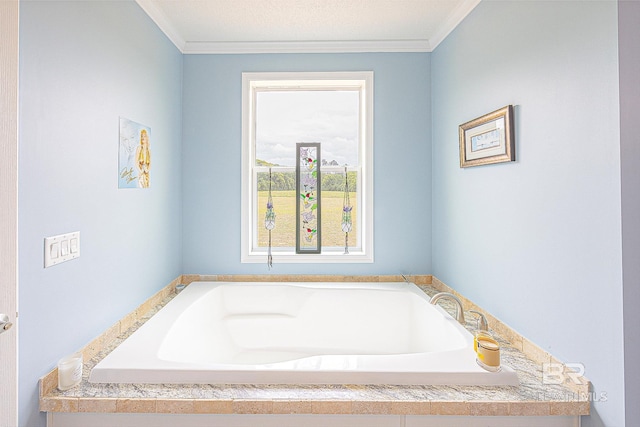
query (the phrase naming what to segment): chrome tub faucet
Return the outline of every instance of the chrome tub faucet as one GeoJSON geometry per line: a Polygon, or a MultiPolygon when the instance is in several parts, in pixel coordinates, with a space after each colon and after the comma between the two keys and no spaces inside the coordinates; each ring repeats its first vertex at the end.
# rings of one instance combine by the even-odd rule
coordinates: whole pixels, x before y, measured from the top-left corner
{"type": "Polygon", "coordinates": [[[456,320],[464,326],[466,323],[464,315],[464,311],[462,303],[458,297],[450,293],[445,292],[441,292],[431,296],[430,303],[435,305],[438,301],[442,299],[446,299],[450,300],[454,302],[456,306],[456,314],[455,316],[456,320]]]}

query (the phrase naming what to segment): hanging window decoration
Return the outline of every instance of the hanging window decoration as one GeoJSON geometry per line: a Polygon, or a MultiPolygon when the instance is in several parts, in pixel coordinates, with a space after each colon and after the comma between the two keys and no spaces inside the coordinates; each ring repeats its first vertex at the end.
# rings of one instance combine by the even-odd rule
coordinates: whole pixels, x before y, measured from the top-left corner
{"type": "Polygon", "coordinates": [[[296,186],[298,196],[296,206],[296,253],[300,254],[304,253],[315,254],[321,252],[321,222],[320,185],[321,181],[320,168],[320,143],[297,143],[296,186]]]}
{"type": "Polygon", "coordinates": [[[348,181],[347,167],[345,165],[345,187],[343,200],[342,221],[342,230],[345,234],[345,249],[344,254],[349,254],[348,247],[348,235],[352,230],[352,218],[351,214],[352,210],[352,206],[350,200],[350,192],[349,188],[348,181]]]}
{"type": "Polygon", "coordinates": [[[276,216],[273,204],[272,193],[272,179],[271,168],[269,168],[269,182],[268,193],[267,206],[265,217],[265,229],[268,230],[268,251],[267,264],[269,269],[273,266],[272,251],[272,247],[271,232],[275,227],[275,222],[276,216]]]}

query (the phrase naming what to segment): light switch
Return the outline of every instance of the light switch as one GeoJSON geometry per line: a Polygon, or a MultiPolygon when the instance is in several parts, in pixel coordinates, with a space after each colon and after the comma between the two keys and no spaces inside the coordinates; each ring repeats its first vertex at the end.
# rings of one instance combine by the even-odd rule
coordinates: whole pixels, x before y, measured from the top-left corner
{"type": "Polygon", "coordinates": [[[60,244],[61,249],[60,252],[61,256],[63,256],[63,257],[69,254],[69,241],[67,240],[62,240],[60,244]]]}
{"type": "Polygon", "coordinates": [[[79,257],[80,255],[80,236],[79,232],[74,232],[45,238],[44,249],[44,266],[45,268],[79,257]]]}
{"type": "Polygon", "coordinates": [[[55,259],[59,257],[60,244],[56,242],[50,245],[50,255],[51,259],[55,259]]]}
{"type": "Polygon", "coordinates": [[[70,248],[70,252],[73,253],[77,253],[78,251],[78,239],[76,238],[72,238],[69,240],[70,248]]]}

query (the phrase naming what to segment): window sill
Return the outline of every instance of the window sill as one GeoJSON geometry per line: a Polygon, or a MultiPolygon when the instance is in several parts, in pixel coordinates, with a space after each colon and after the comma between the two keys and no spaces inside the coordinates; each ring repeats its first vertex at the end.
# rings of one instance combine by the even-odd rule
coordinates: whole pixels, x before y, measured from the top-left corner
{"type": "MultiPolygon", "coordinates": [[[[317,254],[296,254],[292,252],[277,252],[272,254],[274,264],[322,263],[373,263],[373,255],[365,253],[361,251],[351,251],[347,254],[336,252],[332,252],[317,254]]],[[[242,256],[241,263],[266,263],[267,257],[267,252],[254,253],[242,256]]]]}

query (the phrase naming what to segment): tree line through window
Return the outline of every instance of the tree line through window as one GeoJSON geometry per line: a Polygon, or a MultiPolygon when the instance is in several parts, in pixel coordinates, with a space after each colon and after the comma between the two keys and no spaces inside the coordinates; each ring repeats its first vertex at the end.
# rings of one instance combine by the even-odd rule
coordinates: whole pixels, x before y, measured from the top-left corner
{"type": "MultiPolygon", "coordinates": [[[[272,232],[272,248],[277,252],[278,248],[288,248],[295,247],[296,235],[296,208],[295,204],[297,199],[295,177],[295,171],[287,172],[277,172],[274,167],[271,172],[272,178],[272,197],[277,217],[277,225],[272,232]]],[[[322,172],[321,176],[322,218],[322,247],[344,247],[344,234],[341,227],[345,183],[344,172],[322,172]]],[[[268,244],[268,234],[262,223],[266,213],[269,184],[269,172],[258,172],[258,228],[258,246],[266,248],[268,244]]],[[[352,206],[353,229],[350,233],[349,242],[350,246],[357,246],[358,209],[357,202],[357,172],[351,170],[347,175],[352,206]]]]}

